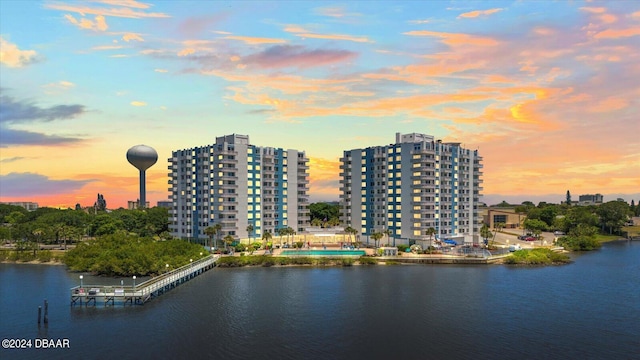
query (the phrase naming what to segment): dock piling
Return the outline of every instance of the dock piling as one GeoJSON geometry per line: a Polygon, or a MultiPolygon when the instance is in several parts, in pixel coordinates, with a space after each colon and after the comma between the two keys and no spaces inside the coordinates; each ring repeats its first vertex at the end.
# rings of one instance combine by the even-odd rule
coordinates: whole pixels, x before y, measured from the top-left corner
{"type": "Polygon", "coordinates": [[[47,324],[48,324],[48,303],[46,299],[44,301],[44,323],[47,324]]]}

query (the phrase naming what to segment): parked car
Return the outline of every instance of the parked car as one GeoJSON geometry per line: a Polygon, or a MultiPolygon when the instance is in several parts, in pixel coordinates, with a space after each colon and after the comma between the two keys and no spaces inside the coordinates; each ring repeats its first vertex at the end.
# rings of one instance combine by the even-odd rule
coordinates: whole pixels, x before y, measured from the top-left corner
{"type": "Polygon", "coordinates": [[[530,236],[525,235],[521,235],[517,237],[519,238],[517,239],[521,240],[525,240],[530,236]]]}
{"type": "Polygon", "coordinates": [[[565,235],[565,233],[561,231],[556,230],[555,232],[554,230],[554,235],[565,235]]]}
{"type": "Polygon", "coordinates": [[[514,252],[522,249],[520,245],[518,244],[514,244],[516,245],[511,245],[509,246],[509,250],[510,252],[514,252]]]}
{"type": "Polygon", "coordinates": [[[535,241],[538,239],[534,238],[536,237],[530,236],[526,238],[525,241],[535,241]]]}

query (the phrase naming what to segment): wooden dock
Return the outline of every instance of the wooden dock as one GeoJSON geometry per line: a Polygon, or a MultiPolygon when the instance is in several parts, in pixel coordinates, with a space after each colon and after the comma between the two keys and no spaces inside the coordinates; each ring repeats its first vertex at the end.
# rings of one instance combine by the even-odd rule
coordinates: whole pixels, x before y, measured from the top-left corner
{"type": "Polygon", "coordinates": [[[102,303],[105,306],[114,306],[118,304],[142,305],[152,298],[160,295],[197,276],[214,267],[220,255],[210,255],[206,257],[159,276],[150,279],[135,286],[117,286],[91,285],[77,286],[70,289],[71,302],[71,306],[77,305],[94,306],[98,303],[102,303]]]}

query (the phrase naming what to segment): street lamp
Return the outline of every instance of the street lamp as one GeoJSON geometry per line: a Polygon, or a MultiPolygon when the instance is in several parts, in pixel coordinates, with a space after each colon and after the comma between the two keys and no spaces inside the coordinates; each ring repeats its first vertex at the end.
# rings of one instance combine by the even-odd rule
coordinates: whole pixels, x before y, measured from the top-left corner
{"type": "Polygon", "coordinates": [[[135,282],[136,278],[135,274],[132,278],[133,278],[133,287],[135,290],[136,285],[135,282]]]}
{"type": "Polygon", "coordinates": [[[167,273],[169,270],[169,264],[166,264],[165,266],[166,268],[167,273]]]}
{"type": "Polygon", "coordinates": [[[79,275],[80,283],[80,288],[83,288],[83,275],[79,275]]]}

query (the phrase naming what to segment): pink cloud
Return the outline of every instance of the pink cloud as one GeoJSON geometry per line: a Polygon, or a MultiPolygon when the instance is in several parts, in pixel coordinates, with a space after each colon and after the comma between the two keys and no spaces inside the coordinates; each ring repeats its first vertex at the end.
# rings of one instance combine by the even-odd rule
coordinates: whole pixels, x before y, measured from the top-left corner
{"type": "Polygon", "coordinates": [[[242,63],[251,64],[264,68],[294,67],[303,68],[314,67],[319,66],[347,61],[354,58],[357,54],[353,52],[345,50],[323,50],[319,49],[313,50],[309,50],[302,46],[278,45],[269,48],[262,52],[244,57],[242,63]]]}
{"type": "Polygon", "coordinates": [[[178,27],[178,31],[183,35],[190,37],[194,37],[206,31],[210,27],[214,26],[220,23],[227,18],[227,13],[217,13],[219,14],[196,17],[191,17],[186,19],[180,23],[178,27]]]}
{"type": "Polygon", "coordinates": [[[492,8],[494,9],[482,10],[478,10],[464,13],[459,15],[458,18],[475,18],[481,16],[488,16],[501,11],[505,9],[499,8],[492,8]]]}
{"type": "Polygon", "coordinates": [[[594,35],[594,38],[599,39],[615,39],[620,38],[631,37],[640,35],[640,26],[635,28],[619,29],[609,29],[599,32],[594,35]]]}
{"type": "Polygon", "coordinates": [[[284,39],[270,38],[260,37],[238,36],[230,35],[224,37],[224,39],[235,40],[241,41],[247,44],[253,44],[251,45],[260,44],[282,44],[288,42],[284,39]]]}
{"type": "Polygon", "coordinates": [[[475,45],[482,46],[495,46],[499,44],[497,40],[487,37],[478,36],[461,33],[451,33],[419,30],[402,33],[405,35],[414,36],[419,36],[436,37],[442,39],[442,42],[448,45],[453,46],[475,45]]]}

